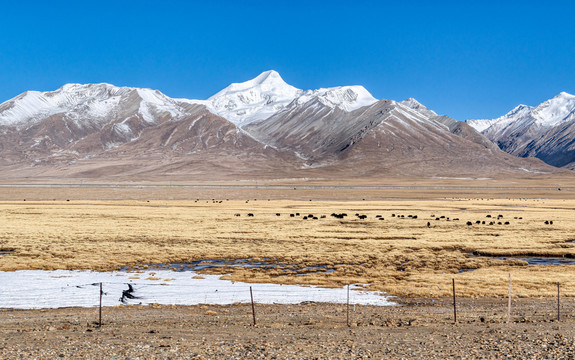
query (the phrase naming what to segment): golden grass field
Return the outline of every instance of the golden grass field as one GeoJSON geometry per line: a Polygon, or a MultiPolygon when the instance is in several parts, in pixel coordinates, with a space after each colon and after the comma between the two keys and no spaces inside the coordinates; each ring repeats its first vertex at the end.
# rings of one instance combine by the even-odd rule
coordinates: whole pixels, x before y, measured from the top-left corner
{"type": "Polygon", "coordinates": [[[473,254],[497,256],[518,256],[575,257],[575,199],[562,199],[555,193],[553,198],[505,198],[501,190],[496,198],[437,197],[419,196],[430,200],[397,199],[390,195],[391,200],[371,200],[385,197],[367,193],[366,200],[276,200],[265,200],[265,193],[259,200],[205,200],[81,200],[72,195],[70,200],[21,200],[0,202],[0,270],[7,271],[29,269],[83,269],[110,270],[124,267],[218,259],[233,261],[238,259],[279,264],[274,268],[252,268],[226,267],[207,270],[212,273],[221,273],[233,280],[253,282],[296,283],[338,286],[349,283],[365,283],[367,288],[382,290],[391,295],[421,297],[445,296],[451,294],[451,279],[455,277],[459,296],[507,296],[509,273],[512,278],[514,296],[551,296],[556,294],[556,283],[561,282],[564,296],[575,296],[575,265],[534,266],[520,260],[499,260],[473,254]],[[348,213],[345,219],[333,218],[330,213],[348,213]],[[309,213],[318,216],[317,220],[301,218],[309,213]],[[357,219],[356,213],[368,215],[365,220],[357,219]],[[313,271],[304,270],[311,266],[323,266],[313,271]],[[545,225],[544,220],[553,220],[553,225],[545,225]],[[459,273],[459,269],[476,270],[459,273]],[[301,216],[289,217],[298,211],[301,216]],[[487,224],[474,224],[479,220],[487,224]]]}

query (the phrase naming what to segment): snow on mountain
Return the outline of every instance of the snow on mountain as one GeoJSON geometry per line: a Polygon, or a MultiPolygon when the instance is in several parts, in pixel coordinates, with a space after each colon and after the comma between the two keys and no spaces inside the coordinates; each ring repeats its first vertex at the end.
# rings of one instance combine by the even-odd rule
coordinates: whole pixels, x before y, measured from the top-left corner
{"type": "Polygon", "coordinates": [[[429,109],[420,103],[415,99],[411,97],[399,103],[401,104],[417,111],[424,114],[429,117],[438,116],[435,112],[429,109]]]}
{"type": "Polygon", "coordinates": [[[139,88],[136,90],[138,95],[142,100],[139,107],[139,112],[143,117],[144,120],[150,123],[154,123],[156,119],[154,112],[158,113],[159,112],[169,113],[172,118],[176,118],[184,114],[180,104],[178,104],[175,100],[168,97],[156,90],[139,88]]]}
{"type": "Polygon", "coordinates": [[[562,122],[575,119],[575,96],[562,91],[561,93],[551,99],[546,101],[538,106],[533,110],[532,115],[538,123],[544,126],[555,126],[562,122]]]}
{"type": "MultiPolygon", "coordinates": [[[[50,92],[28,91],[0,105],[0,164],[30,169],[31,174],[40,174],[62,164],[70,167],[70,174],[93,176],[153,172],[162,175],[177,173],[184,175],[219,171],[223,174],[239,174],[250,177],[254,166],[270,177],[304,168],[315,169],[322,167],[350,173],[349,166],[355,166],[353,173],[410,173],[414,159],[419,159],[432,168],[433,159],[442,158],[433,174],[447,168],[454,173],[460,173],[462,169],[474,174],[476,164],[499,169],[514,165],[501,160],[502,152],[468,125],[445,116],[439,116],[412,98],[403,101],[377,100],[362,86],[345,86],[303,91],[285,83],[276,71],[266,71],[250,81],[232,84],[206,100],[171,99],[158,91],[101,84],[69,84],[50,92]],[[119,166],[111,166],[107,163],[114,158],[119,166]]],[[[538,115],[548,123],[559,113],[564,113],[571,108],[572,95],[563,93],[539,109],[538,115]]],[[[502,124],[517,116],[531,117],[531,108],[525,107],[510,113],[502,124]]]]}
{"type": "Polygon", "coordinates": [[[562,166],[575,160],[575,147],[573,143],[575,136],[575,96],[562,91],[561,93],[535,107],[520,105],[505,115],[493,120],[466,120],[468,124],[479,131],[503,150],[514,155],[526,157],[537,157],[554,166],[562,166]]]}
{"type": "Polygon", "coordinates": [[[363,86],[345,86],[304,91],[287,84],[276,71],[270,70],[263,73],[251,80],[241,83],[234,83],[207,99],[203,100],[172,99],[157,91],[149,89],[118,87],[108,84],[68,84],[55,91],[48,92],[28,91],[0,105],[0,125],[22,127],[30,126],[56,114],[63,114],[67,119],[72,120],[80,127],[91,125],[101,126],[111,118],[117,118],[114,113],[120,107],[125,108],[126,103],[132,102],[139,107],[133,109],[145,122],[154,123],[158,118],[158,114],[169,114],[171,118],[177,118],[183,114],[182,106],[193,104],[205,105],[211,112],[241,127],[254,121],[266,119],[290,106],[298,106],[317,98],[322,103],[332,108],[337,107],[348,112],[378,102],[363,86]]]}
{"type": "Polygon", "coordinates": [[[471,126],[482,132],[490,128],[489,131],[493,133],[499,132],[510,126],[512,126],[517,129],[534,125],[538,127],[543,127],[547,128],[556,126],[561,123],[575,118],[575,96],[562,91],[561,93],[535,107],[524,105],[519,105],[508,113],[501,117],[491,120],[467,120],[466,122],[471,126]]]}
{"type": "Polygon", "coordinates": [[[534,108],[526,105],[521,104],[516,107],[505,115],[498,118],[492,120],[488,119],[484,119],[466,120],[466,123],[473,127],[478,131],[481,132],[485,131],[488,127],[494,126],[494,128],[501,129],[516,121],[529,115],[534,108]]]}
{"type": "Polygon", "coordinates": [[[253,79],[242,83],[234,83],[214,95],[205,101],[198,101],[198,103],[206,105],[210,111],[238,125],[246,124],[253,121],[267,118],[282,109],[294,99],[300,91],[284,82],[280,75],[274,71],[266,71],[253,79]]]}
{"type": "Polygon", "coordinates": [[[378,101],[362,86],[340,86],[342,87],[325,88],[303,91],[296,99],[296,104],[299,105],[303,104],[315,98],[318,98],[320,102],[332,108],[338,107],[343,110],[349,112],[365,106],[369,106],[378,101]]]}
{"type": "Polygon", "coordinates": [[[157,117],[153,114],[167,113],[174,117],[182,113],[176,102],[159,92],[155,90],[124,87],[118,87],[108,84],[67,84],[57,90],[49,92],[28,91],[0,105],[0,125],[22,127],[27,127],[35,124],[53,115],[62,114],[67,118],[75,122],[77,126],[96,125],[100,126],[116,115],[118,107],[131,101],[138,106],[137,111],[146,122],[153,123],[157,117]]]}
{"type": "Polygon", "coordinates": [[[263,73],[251,80],[241,83],[234,83],[222,90],[205,101],[200,100],[196,102],[207,106],[209,110],[241,127],[255,121],[266,119],[288,107],[301,105],[313,99],[317,98],[324,104],[333,108],[337,107],[349,112],[361,107],[370,105],[378,101],[362,86],[345,86],[304,91],[287,84],[276,71],[270,70],[263,73]]]}
{"type": "Polygon", "coordinates": [[[465,121],[466,123],[475,129],[479,132],[482,132],[489,127],[495,122],[495,120],[485,119],[471,119],[465,121]]]}

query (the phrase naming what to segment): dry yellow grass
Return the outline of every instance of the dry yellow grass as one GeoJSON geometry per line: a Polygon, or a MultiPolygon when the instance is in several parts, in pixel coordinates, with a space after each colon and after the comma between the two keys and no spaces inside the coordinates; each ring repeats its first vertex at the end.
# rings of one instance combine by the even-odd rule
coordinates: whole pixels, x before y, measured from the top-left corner
{"type": "Polygon", "coordinates": [[[458,294],[468,296],[506,296],[507,278],[511,272],[514,294],[520,296],[542,296],[555,294],[555,282],[562,282],[565,295],[575,295],[575,266],[528,266],[523,260],[506,261],[473,256],[473,252],[496,256],[575,256],[575,200],[515,199],[451,199],[427,201],[295,201],[281,200],[221,201],[76,201],[0,202],[0,254],[0,270],[45,269],[86,269],[107,270],[138,265],[174,263],[210,259],[248,259],[253,262],[268,262],[280,264],[274,268],[222,268],[208,270],[239,281],[314,284],[333,286],[349,283],[365,283],[370,288],[401,296],[442,296],[450,294],[452,277],[456,279],[458,294]],[[311,273],[304,268],[318,265],[334,271],[311,273]],[[317,220],[302,220],[308,214],[328,216],[317,220]],[[343,220],[329,216],[333,212],[349,214],[343,220]],[[305,276],[298,276],[291,265],[297,265],[305,276]],[[368,215],[366,220],[356,219],[355,213],[368,215]],[[477,269],[470,272],[459,273],[459,269],[477,269]],[[289,213],[301,213],[299,217],[289,217],[289,213]],[[552,220],[554,225],[545,225],[544,220],[552,220]],[[510,225],[496,223],[509,221],[510,225]],[[479,220],[487,224],[474,224],[479,220]]]}

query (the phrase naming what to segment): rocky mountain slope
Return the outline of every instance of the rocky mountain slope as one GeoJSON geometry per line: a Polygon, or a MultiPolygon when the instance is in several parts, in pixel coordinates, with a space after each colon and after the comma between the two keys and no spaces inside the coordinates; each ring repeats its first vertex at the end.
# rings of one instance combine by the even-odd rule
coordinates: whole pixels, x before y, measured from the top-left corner
{"type": "Polygon", "coordinates": [[[210,168],[228,163],[240,170],[255,162],[263,168],[274,167],[285,158],[296,157],[288,154],[281,154],[248,136],[233,124],[209,111],[204,105],[193,101],[172,99],[157,91],[114,86],[107,84],[92,84],[86,85],[72,84],[48,93],[28,92],[0,105],[0,151],[1,165],[8,166],[3,175],[14,177],[25,175],[32,177],[57,174],[90,177],[160,173],[168,175],[175,169],[182,173],[209,173],[210,168]]]}
{"type": "Polygon", "coordinates": [[[206,100],[171,99],[158,91],[101,84],[70,84],[51,92],[26,92],[0,105],[0,162],[2,177],[115,177],[134,178],[177,177],[190,179],[288,178],[293,177],[416,176],[489,176],[511,172],[550,172],[554,169],[536,161],[522,160],[504,153],[468,124],[435,113],[413,99],[403,101],[377,100],[362,86],[346,86],[304,91],[287,84],[276,71],[267,71],[252,80],[231,85],[206,100]]]}
{"type": "Polygon", "coordinates": [[[466,122],[480,132],[506,152],[523,157],[536,157],[554,166],[572,168],[575,161],[575,96],[563,92],[535,107],[520,105],[502,117],[491,120],[467,120],[466,122]]]}

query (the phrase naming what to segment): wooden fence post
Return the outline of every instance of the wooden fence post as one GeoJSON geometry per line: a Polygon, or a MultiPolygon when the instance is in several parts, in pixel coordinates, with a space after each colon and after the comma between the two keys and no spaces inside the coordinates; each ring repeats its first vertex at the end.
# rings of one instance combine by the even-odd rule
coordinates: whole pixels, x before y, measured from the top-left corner
{"type": "Polygon", "coordinates": [[[352,326],[350,325],[349,310],[349,298],[350,300],[349,291],[349,283],[347,286],[347,325],[348,327],[352,326]]]}
{"type": "Polygon", "coordinates": [[[456,279],[452,278],[453,297],[453,305],[454,319],[454,323],[457,324],[457,320],[456,303],[455,286],[455,280],[456,279]]]}
{"type": "Polygon", "coordinates": [[[256,326],[256,321],[255,308],[254,304],[253,297],[252,287],[250,285],[250,291],[251,303],[253,319],[253,325],[256,326]]]}
{"type": "Polygon", "coordinates": [[[103,287],[102,282],[100,282],[99,287],[100,291],[99,300],[99,319],[98,326],[101,327],[102,325],[102,303],[103,291],[103,287]]]}
{"type": "Polygon", "coordinates": [[[508,325],[510,323],[511,305],[511,296],[512,292],[511,291],[511,275],[509,272],[509,281],[508,298],[508,308],[507,321],[508,325]]]}
{"type": "Polygon", "coordinates": [[[560,321],[561,307],[560,299],[559,294],[559,283],[557,283],[557,321],[560,321]]]}

